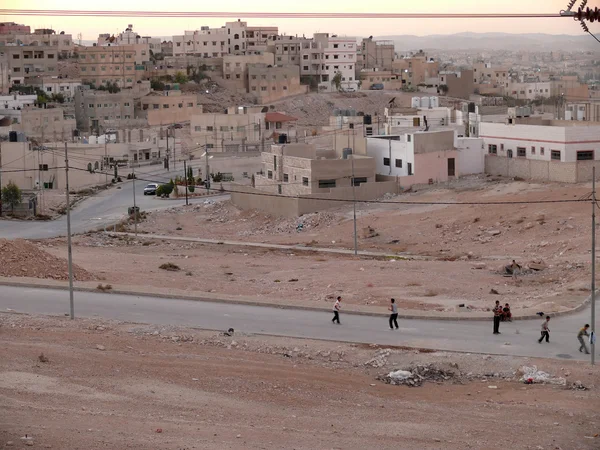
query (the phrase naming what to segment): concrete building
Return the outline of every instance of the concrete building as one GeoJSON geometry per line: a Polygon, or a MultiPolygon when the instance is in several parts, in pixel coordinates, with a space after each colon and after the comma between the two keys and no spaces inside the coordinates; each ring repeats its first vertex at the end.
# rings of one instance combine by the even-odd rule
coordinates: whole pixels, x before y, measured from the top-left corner
{"type": "Polygon", "coordinates": [[[132,91],[122,91],[118,93],[110,93],[102,91],[80,89],[75,92],[75,110],[77,122],[77,128],[81,131],[93,131],[101,133],[108,129],[132,126],[140,123],[135,121],[134,106],[134,99],[132,91]]]}
{"type": "Polygon", "coordinates": [[[545,82],[518,83],[510,82],[505,90],[506,95],[508,95],[517,99],[525,99],[530,101],[542,98],[550,98],[552,94],[552,82],[549,81],[545,82]]]}
{"type": "Polygon", "coordinates": [[[394,60],[392,64],[393,72],[397,74],[402,81],[404,87],[415,87],[421,84],[429,84],[434,85],[439,75],[439,62],[427,57],[422,51],[413,55],[410,55],[394,60]]]}
{"type": "Polygon", "coordinates": [[[375,183],[375,162],[372,158],[361,155],[356,155],[345,158],[341,157],[334,150],[318,150],[315,145],[305,144],[287,144],[285,145],[272,145],[269,152],[262,152],[263,174],[256,177],[256,185],[258,189],[291,196],[329,193],[332,188],[343,187],[360,186],[365,183],[375,183]]]}
{"type": "Polygon", "coordinates": [[[395,58],[395,49],[393,41],[385,40],[375,40],[371,37],[362,40],[359,50],[357,63],[361,69],[376,69],[386,71],[392,71],[393,65],[395,58]]]}
{"type": "Polygon", "coordinates": [[[0,47],[0,60],[3,59],[8,62],[9,72],[9,83],[12,85],[29,83],[32,78],[40,76],[52,76],[57,74],[57,70],[58,52],[56,48],[39,45],[22,46],[6,46],[0,47]]]}
{"type": "Polygon", "coordinates": [[[245,92],[247,91],[248,66],[254,64],[274,65],[274,54],[270,53],[265,53],[261,54],[249,54],[245,55],[241,54],[237,55],[225,55],[223,58],[223,78],[230,81],[230,83],[238,89],[245,92]]]}
{"type": "Polygon", "coordinates": [[[377,174],[388,177],[396,177],[400,185],[405,188],[417,184],[430,184],[449,181],[447,180],[459,177],[458,153],[455,147],[455,140],[454,131],[443,131],[421,132],[394,136],[382,136],[367,138],[367,154],[375,159],[377,174]]]}
{"type": "Polygon", "coordinates": [[[279,66],[269,66],[265,64],[253,64],[247,66],[247,92],[253,95],[259,104],[266,104],[289,96],[307,93],[308,87],[300,84],[300,73],[299,66],[295,65],[279,66]]]}
{"type": "Polygon", "coordinates": [[[56,50],[59,58],[66,58],[72,55],[74,50],[74,43],[71,34],[65,34],[63,31],[58,34],[52,29],[37,29],[32,33],[15,33],[0,35],[0,46],[32,46],[49,47],[53,50],[56,50]]]}
{"type": "Polygon", "coordinates": [[[566,100],[575,102],[584,100],[589,98],[589,89],[588,85],[580,82],[577,76],[563,76],[558,79],[552,80],[552,97],[562,97],[566,100]]]}
{"type": "Polygon", "coordinates": [[[136,113],[136,118],[145,119],[148,125],[152,126],[167,125],[184,122],[189,122],[194,115],[202,114],[202,106],[197,94],[183,94],[177,90],[171,90],[160,93],[153,92],[149,94],[141,99],[141,110],[136,113]]]}
{"type": "Polygon", "coordinates": [[[0,22],[0,35],[21,33],[24,34],[29,34],[31,31],[30,27],[22,24],[18,24],[14,22],[0,22]]]}
{"type": "MultiPolygon", "coordinates": [[[[358,84],[359,80],[356,79],[356,71],[357,49],[356,38],[352,37],[340,37],[336,35],[329,36],[329,33],[322,36],[315,34],[315,40],[326,40],[326,45],[323,45],[323,53],[324,59],[321,59],[321,81],[319,84],[319,90],[324,91],[334,91],[337,89],[335,85],[335,78],[338,74],[341,76],[340,89],[345,90],[354,91],[358,90],[358,84]]],[[[303,57],[303,67],[306,67],[304,61],[304,54],[303,57]]]]}
{"type": "MultiPolygon", "coordinates": [[[[406,108],[395,108],[389,107],[384,109],[384,113],[383,122],[378,123],[379,134],[395,135],[419,131],[423,131],[446,130],[450,129],[461,135],[465,133],[465,114],[461,111],[445,107],[422,107],[408,109],[406,108]]],[[[428,96],[422,99],[430,99],[428,96]]]]}
{"type": "Polygon", "coordinates": [[[78,50],[81,79],[85,83],[92,83],[96,86],[104,85],[108,83],[115,83],[121,88],[133,86],[136,79],[136,66],[135,62],[136,52],[136,48],[131,45],[121,45],[119,46],[104,46],[82,47],[78,50]]]}
{"type": "Polygon", "coordinates": [[[585,102],[578,101],[580,102],[571,102],[566,104],[565,109],[565,120],[600,122],[600,102],[585,102]]]}
{"type": "Polygon", "coordinates": [[[576,183],[591,180],[591,167],[599,165],[600,153],[598,137],[600,133],[600,122],[559,121],[531,117],[527,118],[508,118],[513,123],[479,123],[480,136],[483,140],[486,153],[486,173],[530,179],[576,183]]]}
{"type": "Polygon", "coordinates": [[[49,96],[56,94],[62,94],[65,100],[69,102],[73,100],[76,92],[82,84],[80,79],[71,79],[55,77],[42,77],[31,80],[30,84],[45,92],[49,96]]]}
{"type": "Polygon", "coordinates": [[[473,65],[474,83],[477,85],[490,85],[496,87],[500,87],[507,88],[510,81],[509,73],[509,69],[505,67],[495,67],[492,63],[478,62],[473,65]]]}
{"type": "Polygon", "coordinates": [[[34,105],[37,100],[37,95],[22,95],[17,93],[13,93],[9,95],[0,96],[0,109],[8,110],[12,110],[21,109],[28,105],[34,105]]]}
{"type": "Polygon", "coordinates": [[[34,138],[40,142],[57,141],[71,141],[73,137],[76,126],[76,121],[74,115],[66,114],[64,109],[56,107],[39,108],[27,106],[20,111],[21,117],[18,125],[13,125],[13,130],[23,132],[26,136],[34,138]]]}
{"type": "Polygon", "coordinates": [[[190,127],[190,134],[198,149],[220,152],[238,152],[259,151],[263,145],[263,132],[265,117],[261,107],[230,107],[225,114],[199,114],[191,116],[190,127]]]}
{"type": "Polygon", "coordinates": [[[135,62],[139,65],[151,60],[151,54],[162,52],[161,42],[160,38],[153,38],[148,36],[142,37],[133,31],[133,25],[131,24],[123,31],[115,36],[108,33],[100,34],[98,38],[96,46],[100,47],[111,46],[127,46],[131,49],[135,49],[135,62]]]}
{"type": "Polygon", "coordinates": [[[285,65],[292,64],[300,66],[302,58],[302,50],[310,48],[312,40],[304,37],[282,35],[274,36],[269,45],[267,51],[274,53],[275,57],[275,63],[278,65],[285,65]]]}
{"type": "Polygon", "coordinates": [[[471,95],[475,93],[474,75],[473,70],[465,70],[452,72],[447,71],[441,72],[439,76],[440,80],[440,86],[445,85],[447,88],[447,96],[456,98],[469,99],[471,95]]]}
{"type": "Polygon", "coordinates": [[[182,56],[187,55],[200,56],[206,58],[221,58],[229,53],[227,30],[226,28],[211,28],[203,26],[200,30],[185,31],[183,35],[177,36],[173,36],[172,52],[173,56],[182,56]]]}
{"type": "Polygon", "coordinates": [[[360,74],[361,90],[371,90],[375,84],[382,84],[384,90],[396,90],[401,89],[404,85],[401,76],[389,70],[385,71],[361,69],[360,74]]]}

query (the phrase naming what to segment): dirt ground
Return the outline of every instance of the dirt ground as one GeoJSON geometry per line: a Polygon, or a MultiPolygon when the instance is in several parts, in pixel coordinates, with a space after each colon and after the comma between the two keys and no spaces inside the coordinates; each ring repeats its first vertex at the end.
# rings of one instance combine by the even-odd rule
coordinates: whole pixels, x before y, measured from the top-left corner
{"type": "MultiPolygon", "coordinates": [[[[378,259],[336,255],[144,239],[143,234],[137,240],[95,233],[75,238],[74,262],[101,280],[116,286],[148,287],[180,293],[213,293],[248,296],[279,303],[325,306],[337,295],[344,296],[348,304],[382,310],[393,296],[405,312],[425,311],[442,314],[455,311],[463,303],[469,311],[484,312],[497,300],[510,303],[514,315],[561,311],[577,306],[589,295],[591,222],[590,203],[571,203],[496,205],[406,205],[390,203],[360,204],[358,216],[359,246],[361,250],[400,252],[406,257],[378,259]],[[532,261],[541,261],[548,267],[539,271],[528,270],[516,280],[502,276],[501,269],[514,258],[526,269],[532,261]],[[177,264],[181,270],[170,273],[158,268],[165,263],[177,264]],[[363,235],[367,226],[372,228],[374,237],[363,235]]],[[[203,204],[149,214],[139,228],[141,233],[281,244],[301,244],[314,247],[353,248],[352,210],[349,205],[296,219],[274,218],[256,211],[241,211],[229,202],[208,201],[203,204]]],[[[580,199],[591,190],[588,186],[512,182],[484,177],[472,177],[445,188],[436,188],[390,197],[387,201],[439,202],[519,201],[580,199]]],[[[42,248],[57,257],[66,257],[65,240],[50,240],[40,244],[42,248]]]]}
{"type": "Polygon", "coordinates": [[[328,448],[361,449],[369,448],[410,449],[598,449],[600,425],[597,370],[582,363],[534,359],[379,348],[373,346],[240,335],[229,337],[213,332],[102,321],[93,319],[71,321],[66,318],[52,318],[1,313],[0,318],[0,410],[0,445],[10,448],[53,448],[86,449],[113,448],[146,449],[328,448]],[[392,386],[376,380],[377,376],[399,368],[405,369],[420,363],[456,367],[455,376],[441,383],[427,381],[420,387],[392,386]],[[525,385],[517,381],[522,365],[533,366],[567,380],[565,385],[525,385]],[[589,390],[574,390],[570,386],[578,380],[589,390]]]}

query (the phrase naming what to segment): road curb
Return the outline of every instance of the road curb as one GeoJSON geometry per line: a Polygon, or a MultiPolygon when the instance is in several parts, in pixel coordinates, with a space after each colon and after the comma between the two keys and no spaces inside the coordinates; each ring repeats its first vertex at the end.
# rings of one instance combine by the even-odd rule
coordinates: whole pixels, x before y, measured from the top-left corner
{"type": "MultiPolygon", "coordinates": [[[[192,301],[200,301],[216,303],[223,303],[282,309],[287,309],[331,313],[331,308],[323,308],[299,305],[285,305],[267,302],[248,301],[239,299],[231,299],[219,297],[162,294],[138,292],[117,289],[108,291],[100,291],[96,288],[82,287],[73,287],[74,292],[84,292],[109,295],[125,295],[139,297],[146,297],[192,301]]],[[[457,317],[453,316],[449,317],[425,316],[410,314],[399,314],[398,319],[415,320],[461,321],[491,321],[493,317],[457,317]]],[[[68,290],[68,286],[60,286],[48,284],[38,284],[25,282],[11,281],[0,281],[0,286],[5,286],[29,288],[63,290],[68,290]]],[[[591,293],[581,304],[574,308],[564,311],[544,314],[554,318],[576,313],[586,308],[591,301],[591,293]]],[[[364,311],[344,311],[343,314],[359,316],[368,316],[385,318],[389,316],[389,313],[372,312],[364,311]]],[[[513,317],[513,321],[540,319],[537,314],[527,316],[513,317]]]]}

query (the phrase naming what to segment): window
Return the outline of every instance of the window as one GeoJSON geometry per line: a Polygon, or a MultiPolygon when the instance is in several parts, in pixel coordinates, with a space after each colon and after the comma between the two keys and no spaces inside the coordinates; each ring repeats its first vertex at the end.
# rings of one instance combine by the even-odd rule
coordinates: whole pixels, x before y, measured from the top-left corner
{"type": "Polygon", "coordinates": [[[367,182],[367,178],[365,177],[359,177],[355,178],[352,178],[352,185],[355,186],[359,186],[363,183],[365,183],[367,182]]]}
{"type": "Polygon", "coordinates": [[[48,170],[48,165],[46,164],[39,164],[39,171],[48,171],[49,169],[48,170]]]}
{"type": "Polygon", "coordinates": [[[585,160],[593,160],[594,158],[594,152],[593,150],[591,151],[578,151],[577,154],[577,159],[578,161],[585,160]]]}
{"type": "Polygon", "coordinates": [[[531,146],[531,154],[534,155],[536,154],[536,148],[535,146],[531,146]]]}
{"type": "Polygon", "coordinates": [[[130,103],[126,102],[125,104],[124,102],[124,107],[129,107],[130,105],[130,103]]]}
{"type": "Polygon", "coordinates": [[[395,159],[395,167],[398,168],[402,168],[402,160],[400,159],[395,159]]]}
{"type": "Polygon", "coordinates": [[[501,151],[504,151],[504,145],[502,142],[501,147],[501,151]]]}
{"type": "Polygon", "coordinates": [[[213,126],[207,126],[206,129],[206,131],[212,132],[213,130],[213,126]]]}
{"type": "Polygon", "coordinates": [[[158,104],[153,104],[153,109],[159,109],[160,105],[158,104]]]}
{"type": "Polygon", "coordinates": [[[334,179],[328,179],[326,180],[319,180],[319,187],[320,189],[331,188],[335,188],[336,186],[336,180],[334,179]]]}
{"type": "Polygon", "coordinates": [[[195,132],[201,132],[201,126],[195,126],[194,129],[195,132]]]}
{"type": "Polygon", "coordinates": [[[220,130],[221,132],[225,132],[229,131],[229,126],[220,126],[220,130]]]}
{"type": "Polygon", "coordinates": [[[526,157],[526,148],[521,147],[517,147],[517,157],[526,157]]]}
{"type": "Polygon", "coordinates": [[[413,175],[412,164],[413,163],[407,163],[408,173],[409,177],[411,175],[413,175]]]}
{"type": "MultiPolygon", "coordinates": [[[[495,145],[490,145],[492,144],[488,145],[488,153],[491,154],[497,154],[497,146],[495,145]]],[[[503,147],[503,144],[502,145],[503,147]]]]}
{"type": "Polygon", "coordinates": [[[266,91],[267,89],[267,87],[263,86],[261,86],[261,91],[266,91]]]}
{"type": "Polygon", "coordinates": [[[193,107],[193,102],[189,102],[191,103],[187,103],[187,107],[193,107]]]}
{"type": "Polygon", "coordinates": [[[309,58],[309,56],[307,55],[303,55],[303,60],[308,60],[309,58]]]}
{"type": "Polygon", "coordinates": [[[285,173],[284,173],[283,177],[283,181],[285,182],[289,182],[289,175],[285,173]]]}
{"type": "Polygon", "coordinates": [[[339,55],[334,55],[334,59],[339,59],[339,55]]]}
{"type": "Polygon", "coordinates": [[[334,48],[338,48],[340,46],[338,44],[334,44],[333,46],[334,48]]]}
{"type": "Polygon", "coordinates": [[[412,141],[412,137],[411,135],[407,135],[407,142],[411,142],[412,141]]]}
{"type": "Polygon", "coordinates": [[[309,70],[309,67],[308,66],[303,66],[303,70],[307,70],[305,71],[309,70]]]}
{"type": "Polygon", "coordinates": [[[13,72],[16,73],[20,72],[20,68],[16,67],[14,69],[13,67],[13,72]]]}
{"type": "Polygon", "coordinates": [[[309,185],[309,181],[307,177],[302,177],[302,184],[303,186],[307,186],[309,185]]]}
{"type": "Polygon", "coordinates": [[[267,177],[268,179],[272,179],[273,177],[273,172],[270,170],[268,170],[267,173],[267,177]]]}
{"type": "Polygon", "coordinates": [[[383,160],[383,165],[386,166],[390,166],[390,158],[386,157],[384,157],[383,160]]]}
{"type": "Polygon", "coordinates": [[[209,150],[214,148],[214,144],[206,144],[206,149],[210,149],[209,150]]]}
{"type": "Polygon", "coordinates": [[[240,79],[240,74],[236,74],[236,79],[240,79]]]}
{"type": "Polygon", "coordinates": [[[510,149],[508,149],[507,152],[507,157],[509,158],[513,158],[513,151],[510,149]]]}
{"type": "Polygon", "coordinates": [[[20,59],[20,55],[16,54],[13,54],[13,59],[20,59]]]}
{"type": "MultiPolygon", "coordinates": [[[[551,150],[551,160],[556,160],[560,161],[561,159],[561,151],[553,150],[551,150]]],[[[578,157],[579,159],[579,154],[578,157]]]]}
{"type": "Polygon", "coordinates": [[[88,104],[89,109],[90,108],[94,108],[94,104],[88,104]]]}
{"type": "Polygon", "coordinates": [[[540,155],[544,155],[545,153],[545,149],[544,147],[540,147],[540,155]]]}

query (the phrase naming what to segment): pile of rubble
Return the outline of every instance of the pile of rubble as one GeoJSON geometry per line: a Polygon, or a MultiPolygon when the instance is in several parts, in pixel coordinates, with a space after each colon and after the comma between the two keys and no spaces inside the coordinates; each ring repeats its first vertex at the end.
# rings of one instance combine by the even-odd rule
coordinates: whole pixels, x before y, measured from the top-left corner
{"type": "MultiPolygon", "coordinates": [[[[21,240],[0,240],[0,276],[7,277],[29,277],[60,280],[68,280],[68,267],[67,260],[56,257],[46,252],[29,241],[21,240]]],[[[74,279],[78,281],[87,281],[95,279],[90,273],[79,267],[73,265],[74,279]]]]}
{"type": "Polygon", "coordinates": [[[392,371],[386,374],[378,376],[377,379],[386,383],[394,385],[404,385],[414,387],[420,386],[426,381],[440,383],[459,378],[461,374],[456,364],[448,367],[442,367],[432,364],[425,365],[416,365],[411,367],[406,370],[401,369],[392,371]]]}

